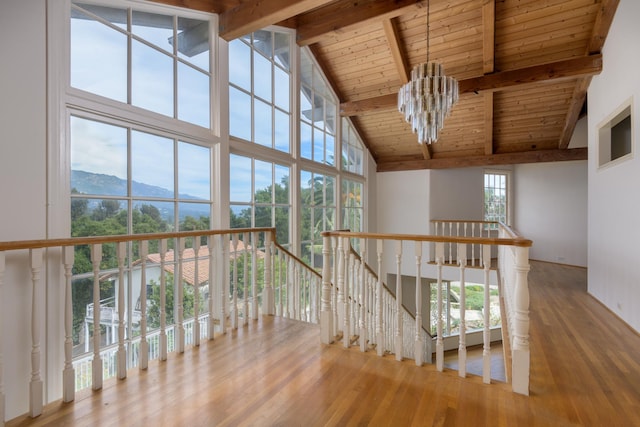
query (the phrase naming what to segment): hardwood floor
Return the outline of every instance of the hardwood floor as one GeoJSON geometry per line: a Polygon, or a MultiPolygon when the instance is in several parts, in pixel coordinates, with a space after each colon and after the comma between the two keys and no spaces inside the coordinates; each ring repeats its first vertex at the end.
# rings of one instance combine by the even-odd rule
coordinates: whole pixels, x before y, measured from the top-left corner
{"type": "Polygon", "coordinates": [[[412,360],[397,362],[391,357],[379,358],[373,352],[361,353],[355,348],[346,351],[341,344],[321,346],[318,327],[280,318],[264,317],[244,328],[203,345],[199,350],[189,349],[181,356],[172,355],[167,363],[152,362],[146,372],[132,372],[125,381],[108,380],[101,392],[86,392],[70,404],[55,403],[48,406],[43,415],[35,419],[23,417],[8,423],[7,427],[26,426],[332,426],[359,425],[390,426],[640,426],[640,336],[586,293],[586,269],[532,261],[529,280],[531,292],[531,397],[515,395],[505,383],[482,384],[481,377],[459,378],[456,371],[436,372],[433,364],[417,368],[412,360]]]}

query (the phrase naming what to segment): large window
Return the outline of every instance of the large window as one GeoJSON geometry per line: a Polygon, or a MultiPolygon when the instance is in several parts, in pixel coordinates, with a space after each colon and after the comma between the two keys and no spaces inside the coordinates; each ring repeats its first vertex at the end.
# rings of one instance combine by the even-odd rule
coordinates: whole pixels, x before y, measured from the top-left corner
{"type": "Polygon", "coordinates": [[[351,122],[347,118],[343,118],[342,121],[341,137],[342,145],[342,170],[360,175],[364,175],[364,152],[363,145],[351,122]]]}
{"type": "Polygon", "coordinates": [[[154,13],[124,8],[119,8],[77,3],[72,5],[71,13],[70,78],[71,86],[94,94],[207,128],[211,128],[210,89],[211,74],[210,64],[209,21],[154,13]]]}
{"type": "Polygon", "coordinates": [[[291,131],[290,127],[291,119],[290,94],[292,89],[290,63],[291,35],[283,32],[261,30],[234,40],[229,43],[229,99],[230,135],[234,137],[289,153],[291,149],[291,131]]]}
{"type": "Polygon", "coordinates": [[[342,228],[355,232],[359,232],[363,231],[363,220],[364,216],[362,200],[363,190],[364,187],[362,183],[343,179],[342,182],[342,217],[343,219],[342,228]]]}
{"type": "Polygon", "coordinates": [[[336,229],[336,202],[335,197],[336,177],[307,171],[301,171],[301,215],[300,219],[302,258],[309,263],[312,267],[317,268],[322,265],[322,232],[336,229]]]}
{"type": "MultiPolygon", "coordinates": [[[[64,146],[69,158],[69,179],[70,227],[72,236],[95,236],[203,229],[209,229],[213,223],[214,165],[213,149],[219,138],[212,131],[212,97],[211,42],[215,27],[207,17],[197,13],[179,14],[166,13],[168,9],[139,4],[132,8],[123,0],[111,0],[108,7],[85,3],[71,3],[71,19],[69,23],[70,61],[61,61],[69,76],[70,87],[61,88],[65,106],[60,114],[66,124],[64,146]]],[[[104,244],[101,262],[100,289],[102,347],[112,344],[118,328],[119,285],[125,288],[125,310],[128,364],[136,363],[138,348],[135,339],[141,333],[140,312],[142,289],[146,289],[148,313],[148,330],[158,327],[159,268],[148,268],[145,287],[140,280],[140,251],[138,242],[125,245],[123,284],[120,280],[115,244],[104,244]]],[[[79,356],[93,349],[93,278],[90,247],[76,247],[72,287],[74,356],[79,356]]],[[[184,318],[193,317],[194,286],[203,286],[201,298],[205,298],[205,284],[184,276],[184,318]]],[[[167,270],[167,322],[172,323],[176,277],[167,270]]],[[[158,242],[149,243],[147,262],[158,258],[158,242]]],[[[169,257],[173,261],[174,241],[169,241],[169,257]]],[[[104,371],[107,377],[116,373],[104,371]]],[[[201,310],[208,305],[201,301],[201,310]]]]}
{"type": "MultiPolygon", "coordinates": [[[[509,171],[486,171],[484,174],[484,221],[498,221],[508,225],[510,221],[509,196],[509,171]]],[[[495,224],[491,229],[498,229],[495,224]]]]}
{"type": "Polygon", "coordinates": [[[267,227],[276,227],[278,244],[290,247],[291,204],[290,199],[290,167],[232,154],[230,158],[230,169],[232,175],[230,181],[230,222],[232,228],[267,227]]]}
{"type": "Polygon", "coordinates": [[[335,97],[329,90],[319,69],[312,60],[308,51],[304,50],[301,53],[300,86],[300,154],[302,158],[329,165],[336,166],[336,124],[337,110],[335,97]]]}

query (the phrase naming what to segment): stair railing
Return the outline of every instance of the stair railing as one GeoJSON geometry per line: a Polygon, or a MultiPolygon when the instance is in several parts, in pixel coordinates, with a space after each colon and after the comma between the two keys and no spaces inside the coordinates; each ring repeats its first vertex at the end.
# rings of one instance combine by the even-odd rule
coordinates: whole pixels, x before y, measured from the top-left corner
{"type": "MultiPolygon", "coordinates": [[[[373,298],[359,297],[364,303],[374,300],[371,307],[364,310],[375,313],[372,321],[359,323],[358,337],[362,352],[368,349],[361,343],[375,335],[376,344],[392,342],[392,352],[398,361],[410,356],[404,345],[405,335],[410,334],[414,341],[416,363],[420,365],[426,359],[418,357],[423,344],[420,334],[404,330],[401,281],[397,279],[395,305],[391,310],[383,302],[385,295],[382,289],[384,246],[393,246],[390,255],[395,258],[396,277],[400,278],[402,274],[402,250],[413,250],[416,268],[416,307],[421,307],[422,296],[421,291],[422,266],[428,263],[423,256],[423,248],[430,242],[433,246],[433,256],[437,279],[436,366],[439,371],[444,370],[443,268],[457,268],[461,289],[461,306],[465,308],[465,269],[476,267],[474,260],[478,256],[477,264],[484,272],[483,382],[491,383],[490,276],[493,247],[500,248],[499,267],[499,288],[502,295],[511,295],[509,303],[504,304],[508,311],[503,318],[511,319],[505,327],[514,343],[511,349],[511,380],[513,391],[527,395],[529,390],[528,301],[527,274],[528,270],[528,250],[532,242],[519,236],[513,232],[502,231],[504,237],[426,236],[336,231],[323,233],[323,271],[321,303],[321,341],[327,345],[336,339],[335,331],[342,326],[342,331],[352,331],[350,299],[345,294],[360,295],[361,290],[372,290],[373,298]],[[374,287],[366,287],[367,281],[357,282],[358,276],[353,274],[358,268],[350,268],[351,259],[348,249],[350,239],[359,239],[359,248],[366,248],[370,240],[375,242],[378,271],[378,280],[374,287]],[[332,295],[332,281],[336,276],[337,298],[332,295]],[[512,264],[508,268],[501,264],[512,264]]],[[[466,376],[466,328],[465,309],[461,311],[458,359],[460,377],[466,376]]],[[[342,337],[345,348],[356,342],[353,336],[345,333],[342,337]]],[[[386,346],[377,350],[380,355],[388,350],[386,346]]],[[[366,253],[363,249],[362,258],[366,260],[366,253]]]]}

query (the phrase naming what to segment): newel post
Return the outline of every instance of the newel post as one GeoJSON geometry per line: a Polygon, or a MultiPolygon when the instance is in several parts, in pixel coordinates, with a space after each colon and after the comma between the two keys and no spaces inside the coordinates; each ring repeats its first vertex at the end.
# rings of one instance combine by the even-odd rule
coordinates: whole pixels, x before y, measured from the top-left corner
{"type": "Polygon", "coordinates": [[[333,316],[331,304],[331,261],[330,257],[331,251],[331,236],[323,236],[323,255],[322,278],[321,307],[320,325],[321,329],[321,342],[324,344],[329,344],[333,342],[333,316]]]}
{"type": "Polygon", "coordinates": [[[269,232],[265,232],[265,246],[264,269],[264,284],[262,305],[263,303],[262,311],[264,315],[275,315],[275,305],[274,288],[272,284],[272,280],[273,274],[272,275],[273,264],[271,260],[271,252],[272,244],[271,246],[272,234],[269,232]]]}
{"type": "Polygon", "coordinates": [[[529,262],[529,247],[516,247],[515,254],[516,252],[515,264],[516,276],[513,300],[515,313],[512,343],[512,387],[514,392],[526,395],[529,395],[529,381],[530,359],[529,336],[529,299],[528,280],[527,276],[530,269],[529,262]]]}

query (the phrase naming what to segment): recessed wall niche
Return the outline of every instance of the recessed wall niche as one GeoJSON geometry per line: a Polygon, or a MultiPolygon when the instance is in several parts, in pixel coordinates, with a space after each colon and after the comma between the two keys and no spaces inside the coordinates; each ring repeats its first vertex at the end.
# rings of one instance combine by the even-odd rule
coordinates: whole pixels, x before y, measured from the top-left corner
{"type": "Polygon", "coordinates": [[[624,103],[598,126],[598,165],[601,167],[620,162],[632,157],[633,153],[633,129],[632,98],[624,103]]]}

